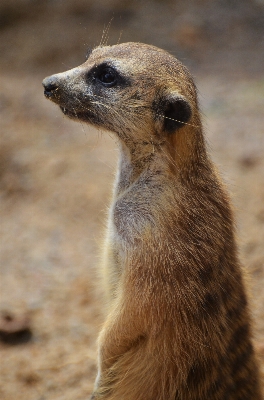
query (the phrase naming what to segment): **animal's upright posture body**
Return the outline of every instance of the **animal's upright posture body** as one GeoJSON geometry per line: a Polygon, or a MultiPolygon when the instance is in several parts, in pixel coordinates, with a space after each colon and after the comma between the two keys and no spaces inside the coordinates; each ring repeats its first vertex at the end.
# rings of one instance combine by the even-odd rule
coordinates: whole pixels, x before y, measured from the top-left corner
{"type": "Polygon", "coordinates": [[[182,64],[166,52],[154,47],[135,43],[127,43],[110,47],[99,47],[94,49],[84,64],[67,72],[54,75],[44,80],[45,95],[60,106],[65,115],[114,132],[120,140],[120,160],[109,218],[105,250],[105,274],[109,299],[109,313],[99,338],[99,371],[93,395],[93,399],[126,400],[261,400],[257,367],[251,341],[251,331],[246,297],[235,242],[233,224],[228,198],[206,153],[195,87],[190,74],[182,64]]]}

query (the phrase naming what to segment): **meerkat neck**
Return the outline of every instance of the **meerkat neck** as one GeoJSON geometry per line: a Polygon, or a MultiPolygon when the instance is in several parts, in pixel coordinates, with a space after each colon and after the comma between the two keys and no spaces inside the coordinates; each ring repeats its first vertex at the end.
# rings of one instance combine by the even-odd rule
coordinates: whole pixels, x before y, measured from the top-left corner
{"type": "MultiPolygon", "coordinates": [[[[152,143],[142,143],[132,144],[128,147],[125,143],[120,142],[119,147],[119,163],[117,179],[116,185],[117,191],[117,195],[128,189],[142,174],[146,174],[147,170],[153,174],[156,169],[160,169],[161,159],[160,151],[158,150],[157,146],[152,143]]],[[[164,168],[164,165],[161,167],[164,168]]]]}
{"type": "Polygon", "coordinates": [[[125,143],[122,141],[119,142],[119,165],[116,186],[118,195],[129,188],[142,174],[149,174],[153,175],[158,171],[160,173],[173,175],[177,179],[183,180],[187,182],[192,180],[200,173],[205,170],[211,169],[211,163],[207,155],[201,125],[195,129],[192,127],[186,127],[162,141],[157,142],[125,143]]]}
{"type": "Polygon", "coordinates": [[[201,125],[196,128],[187,126],[170,137],[168,137],[166,149],[170,159],[171,159],[171,167],[175,175],[185,180],[189,180],[194,174],[196,175],[206,168],[206,170],[211,169],[211,162],[207,154],[203,133],[201,125]]]}

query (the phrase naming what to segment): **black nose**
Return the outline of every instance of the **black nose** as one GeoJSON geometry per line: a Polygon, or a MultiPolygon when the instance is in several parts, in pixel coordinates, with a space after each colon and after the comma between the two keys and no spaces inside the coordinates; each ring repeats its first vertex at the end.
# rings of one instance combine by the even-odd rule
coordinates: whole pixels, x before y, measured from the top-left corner
{"type": "Polygon", "coordinates": [[[51,76],[46,78],[45,78],[42,83],[42,84],[44,88],[44,92],[45,96],[50,97],[54,95],[58,88],[59,87],[58,82],[55,76],[51,76]]]}

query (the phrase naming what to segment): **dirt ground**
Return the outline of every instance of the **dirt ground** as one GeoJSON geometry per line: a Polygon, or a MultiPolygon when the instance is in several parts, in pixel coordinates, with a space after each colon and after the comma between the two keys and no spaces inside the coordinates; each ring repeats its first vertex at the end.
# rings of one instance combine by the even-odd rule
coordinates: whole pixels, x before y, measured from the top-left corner
{"type": "Polygon", "coordinates": [[[56,106],[44,98],[41,82],[45,76],[70,68],[83,62],[87,47],[101,43],[103,30],[113,17],[109,34],[109,43],[114,44],[119,41],[140,41],[155,44],[172,52],[189,67],[197,83],[209,151],[229,189],[234,205],[241,259],[250,276],[249,288],[255,325],[255,342],[264,379],[264,112],[264,1],[192,1],[187,3],[166,0],[128,2],[119,0],[99,1],[50,0],[46,2],[29,0],[5,1],[0,1],[0,222],[0,398],[4,400],[86,400],[91,392],[96,372],[96,338],[103,320],[104,306],[98,270],[105,219],[118,155],[114,135],[99,132],[86,125],[79,124],[66,119],[56,106]],[[9,334],[3,333],[8,326],[9,334]]]}

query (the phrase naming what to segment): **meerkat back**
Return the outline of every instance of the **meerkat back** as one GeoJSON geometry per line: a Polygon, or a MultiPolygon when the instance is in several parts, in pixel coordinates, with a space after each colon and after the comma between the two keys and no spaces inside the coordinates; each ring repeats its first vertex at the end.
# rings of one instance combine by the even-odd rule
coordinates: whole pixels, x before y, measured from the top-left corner
{"type": "Polygon", "coordinates": [[[60,106],[65,115],[115,133],[119,140],[120,158],[114,189],[113,201],[110,208],[104,255],[104,273],[109,306],[109,312],[99,337],[98,373],[91,399],[127,400],[261,400],[259,373],[252,344],[250,318],[240,264],[237,255],[232,215],[227,195],[206,152],[195,86],[188,70],[177,60],[166,52],[155,47],[137,43],[125,43],[120,45],[95,48],[85,63],[74,69],[48,77],[43,82],[45,96],[60,106]]]}

